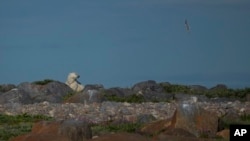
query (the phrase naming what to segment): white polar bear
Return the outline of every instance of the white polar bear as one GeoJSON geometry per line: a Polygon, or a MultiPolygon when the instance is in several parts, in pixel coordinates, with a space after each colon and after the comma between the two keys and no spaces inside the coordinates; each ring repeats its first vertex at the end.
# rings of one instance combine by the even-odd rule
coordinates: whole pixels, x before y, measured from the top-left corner
{"type": "Polygon", "coordinates": [[[79,92],[83,91],[84,87],[85,86],[81,85],[81,83],[76,80],[80,77],[77,73],[73,72],[71,73],[69,73],[66,83],[70,88],[77,92],[79,92]]]}

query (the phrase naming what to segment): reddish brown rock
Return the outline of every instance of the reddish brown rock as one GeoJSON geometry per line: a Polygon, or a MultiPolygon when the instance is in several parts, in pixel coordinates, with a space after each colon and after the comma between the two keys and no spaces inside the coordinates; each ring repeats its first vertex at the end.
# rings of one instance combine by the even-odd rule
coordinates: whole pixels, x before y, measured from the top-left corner
{"type": "Polygon", "coordinates": [[[181,128],[195,135],[196,137],[205,136],[211,137],[216,135],[217,130],[218,126],[218,118],[216,114],[210,112],[203,109],[196,104],[184,103],[180,103],[177,108],[177,112],[176,117],[172,117],[176,119],[175,128],[181,128]]]}
{"type": "Polygon", "coordinates": [[[224,129],[226,130],[223,130],[219,132],[217,132],[217,135],[224,138],[225,139],[229,140],[230,134],[230,133],[229,129],[224,129]]]}
{"type": "Polygon", "coordinates": [[[46,133],[34,134],[30,133],[28,134],[19,136],[11,140],[12,141],[71,141],[70,139],[64,136],[50,133],[46,133]]]}
{"type": "Polygon", "coordinates": [[[115,133],[117,134],[112,134],[104,135],[94,139],[88,141],[151,141],[153,140],[149,137],[146,137],[138,134],[130,133],[115,133]]]}
{"type": "Polygon", "coordinates": [[[53,134],[57,133],[59,127],[61,123],[62,122],[54,122],[40,121],[42,122],[38,122],[33,125],[32,129],[32,133],[37,133],[35,134],[44,133],[53,133],[53,134]]]}
{"type": "Polygon", "coordinates": [[[156,137],[158,138],[154,138],[153,141],[218,141],[218,139],[201,138],[192,137],[176,136],[162,134],[160,135],[156,137]]]}
{"type": "Polygon", "coordinates": [[[172,119],[167,119],[165,120],[160,120],[149,123],[145,125],[140,129],[140,133],[150,135],[154,135],[159,134],[159,133],[164,131],[170,128],[173,128],[174,126],[173,121],[172,123],[172,119]]]}
{"type": "Polygon", "coordinates": [[[167,130],[160,134],[162,135],[166,135],[175,136],[180,137],[178,136],[189,137],[194,137],[196,136],[187,131],[183,129],[179,128],[171,128],[167,130]]]}
{"type": "Polygon", "coordinates": [[[42,121],[35,124],[34,125],[32,129],[32,132],[24,135],[19,136],[11,140],[12,141],[83,141],[92,138],[92,133],[89,125],[88,124],[81,121],[67,120],[63,121],[42,121]]]}

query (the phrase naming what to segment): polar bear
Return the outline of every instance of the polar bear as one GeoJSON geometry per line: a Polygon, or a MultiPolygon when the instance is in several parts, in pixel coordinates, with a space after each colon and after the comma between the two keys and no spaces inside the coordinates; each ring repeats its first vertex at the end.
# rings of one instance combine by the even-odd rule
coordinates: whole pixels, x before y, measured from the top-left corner
{"type": "Polygon", "coordinates": [[[78,73],[72,72],[70,73],[69,73],[66,83],[70,88],[77,92],[79,92],[83,91],[84,87],[85,86],[81,85],[81,83],[76,80],[81,76],[77,74],[78,73]]]}

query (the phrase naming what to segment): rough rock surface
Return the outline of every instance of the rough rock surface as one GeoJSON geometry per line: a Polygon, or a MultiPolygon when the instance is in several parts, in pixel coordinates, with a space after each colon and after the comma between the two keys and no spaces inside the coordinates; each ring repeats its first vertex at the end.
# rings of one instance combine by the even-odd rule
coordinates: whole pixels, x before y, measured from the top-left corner
{"type": "Polygon", "coordinates": [[[0,95],[0,104],[9,103],[15,103],[28,104],[37,103],[45,101],[53,102],[54,103],[58,103],[63,101],[63,97],[67,95],[72,92],[71,88],[69,88],[66,84],[56,81],[43,85],[39,85],[39,84],[25,82],[18,85],[17,88],[11,90],[4,93],[0,95]]]}
{"type": "MultiPolygon", "coordinates": [[[[153,140],[202,140],[197,137],[204,133],[209,136],[213,137],[217,131],[221,131],[225,128],[223,122],[234,119],[239,119],[241,115],[250,114],[250,101],[240,102],[235,99],[221,98],[214,98],[210,99],[202,95],[190,95],[182,93],[172,94],[170,93],[166,94],[164,89],[172,84],[169,83],[157,83],[154,81],[150,80],[135,84],[131,89],[127,88],[118,88],[120,87],[106,89],[101,85],[86,85],[84,91],[74,95],[66,101],[62,100],[73,91],[64,83],[56,82],[51,82],[44,85],[40,85],[32,83],[21,83],[16,88],[0,93],[0,113],[9,115],[26,114],[36,115],[40,114],[52,117],[59,121],[68,121],[62,123],[56,122],[50,128],[48,123],[42,125],[37,124],[38,129],[34,127],[32,132],[39,133],[34,136],[18,136],[19,140],[27,140],[32,141],[38,138],[41,140],[78,140],[79,133],[85,137],[90,139],[90,131],[87,135],[78,130],[81,122],[93,124],[110,123],[115,124],[123,122],[142,123],[146,124],[140,131],[140,133],[153,136],[153,140]],[[132,95],[143,96],[146,102],[142,103],[111,102],[104,98],[104,94],[125,98],[132,95]],[[44,129],[56,132],[55,134],[47,134],[44,129]]],[[[120,133],[121,134],[107,135],[94,140],[104,140],[108,139],[119,140],[125,136],[133,138],[145,140],[144,137],[136,134],[120,133]]],[[[214,91],[220,90],[223,91],[228,88],[223,85],[218,85],[210,89],[197,85],[188,87],[193,90],[200,92],[209,90],[214,91]]],[[[228,131],[225,131],[225,139],[227,136],[228,131]]],[[[216,135],[224,136],[223,132],[216,135]]]]}
{"type": "MultiPolygon", "coordinates": [[[[59,120],[70,119],[83,120],[89,120],[90,122],[97,123],[105,122],[111,120],[127,120],[131,122],[135,122],[139,119],[140,115],[151,114],[156,120],[167,119],[173,116],[174,112],[176,109],[176,103],[165,103],[167,102],[154,103],[150,102],[138,104],[134,103],[128,103],[108,102],[88,104],[74,103],[67,103],[63,104],[55,103],[43,102],[41,103],[29,104],[25,105],[18,103],[11,103],[0,105],[0,113],[11,115],[23,114],[25,113],[33,115],[37,114],[41,114],[53,117],[59,120]]],[[[238,116],[246,113],[250,115],[250,102],[239,102],[235,102],[219,103],[199,102],[196,103],[202,107],[202,108],[208,111],[216,113],[214,116],[223,117],[228,117],[224,115],[227,115],[230,117],[231,112],[236,113],[231,116],[238,116]]]]}
{"type": "Polygon", "coordinates": [[[176,117],[173,117],[175,121],[175,128],[180,128],[185,130],[193,134],[197,137],[201,136],[201,134],[205,134],[209,136],[214,137],[216,134],[218,126],[218,117],[213,115],[215,115],[215,113],[205,110],[195,103],[179,103],[177,107],[177,112],[176,117]]]}
{"type": "Polygon", "coordinates": [[[110,134],[99,137],[95,139],[90,140],[92,141],[153,141],[148,137],[142,136],[138,134],[130,133],[118,133],[116,134],[110,134]]]}
{"type": "Polygon", "coordinates": [[[42,141],[50,141],[54,140],[58,141],[62,140],[69,141],[84,141],[92,138],[92,133],[90,127],[87,122],[72,120],[67,120],[63,121],[52,121],[54,122],[48,121],[42,121],[35,124],[34,125],[32,129],[32,132],[24,135],[19,136],[11,140],[14,141],[33,141],[37,140],[42,141]]]}
{"type": "Polygon", "coordinates": [[[16,88],[17,87],[13,84],[3,84],[1,85],[0,86],[0,93],[3,93],[11,90],[12,89],[16,88]]]}
{"type": "Polygon", "coordinates": [[[156,83],[157,82],[153,80],[150,80],[141,82],[135,84],[132,88],[133,91],[139,93],[144,93],[157,92],[161,93],[165,91],[164,90],[162,86],[156,83]]]}

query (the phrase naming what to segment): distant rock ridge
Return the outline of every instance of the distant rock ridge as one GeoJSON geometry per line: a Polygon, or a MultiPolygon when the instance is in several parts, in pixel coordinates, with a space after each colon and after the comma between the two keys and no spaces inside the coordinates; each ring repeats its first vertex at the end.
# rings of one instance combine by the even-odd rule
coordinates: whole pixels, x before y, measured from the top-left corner
{"type": "Polygon", "coordinates": [[[228,131],[225,130],[227,121],[240,120],[242,115],[250,115],[250,101],[247,101],[247,97],[248,89],[239,92],[244,93],[246,97],[244,100],[232,97],[208,97],[214,94],[215,96],[224,95],[226,91],[230,94],[238,93],[221,84],[209,89],[203,86],[197,85],[188,86],[182,85],[171,84],[167,82],[158,83],[152,80],[145,81],[137,83],[131,88],[123,88],[117,87],[105,89],[102,84],[87,84],[82,92],[75,92],[69,86],[64,83],[57,81],[45,80],[47,81],[25,82],[18,85],[1,85],[0,102],[0,113],[10,115],[30,114],[31,115],[44,115],[52,117],[57,121],[51,123],[43,122],[37,123],[32,130],[32,132],[13,139],[14,140],[25,140],[32,141],[38,138],[41,140],[90,140],[95,137],[93,140],[100,140],[104,139],[111,140],[115,138],[120,140],[126,136],[130,136],[133,140],[142,139],[150,140],[146,137],[152,136],[153,140],[162,140],[179,138],[181,140],[189,139],[190,140],[203,140],[199,138],[204,135],[209,138],[213,138],[223,133],[224,138],[228,138],[228,131]],[[109,136],[99,137],[93,136],[89,126],[98,124],[103,125],[110,124],[115,125],[122,123],[142,123],[145,125],[136,132],[140,134],[124,134],[120,133],[109,136]],[[46,129],[52,129],[54,134],[48,133],[46,129]],[[35,127],[41,127],[46,130],[39,130],[35,127]]]}
{"type": "MultiPolygon", "coordinates": [[[[126,99],[130,99],[132,101],[139,100],[142,102],[168,102],[174,100],[178,101],[188,99],[194,96],[200,101],[206,101],[210,100],[219,101],[231,101],[240,100],[239,98],[233,97],[237,91],[234,92],[233,90],[227,88],[227,86],[222,84],[218,84],[210,89],[200,85],[191,85],[187,86],[183,85],[170,84],[169,82],[164,82],[158,83],[153,80],[143,81],[135,84],[130,88],[123,88],[117,87],[105,89],[103,85],[99,84],[87,84],[82,92],[75,92],[67,85],[63,83],[58,81],[47,80],[45,81],[38,81],[30,83],[28,82],[23,82],[16,86],[12,84],[6,84],[0,85],[0,104],[9,103],[14,103],[29,104],[46,101],[54,103],[62,103],[66,102],[81,103],[99,103],[105,101],[111,101],[115,100],[119,101],[126,101],[126,99]],[[232,97],[225,97],[228,95],[232,97]],[[222,98],[219,97],[222,95],[222,98]]],[[[242,92],[238,92],[241,99],[245,100],[249,100],[250,89],[246,89],[248,90],[242,92]]]]}

